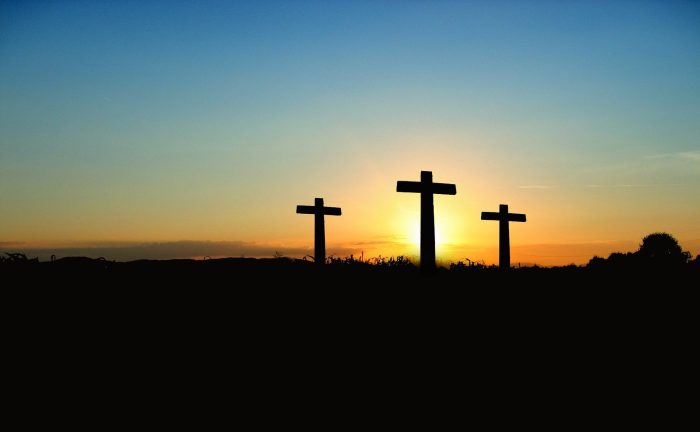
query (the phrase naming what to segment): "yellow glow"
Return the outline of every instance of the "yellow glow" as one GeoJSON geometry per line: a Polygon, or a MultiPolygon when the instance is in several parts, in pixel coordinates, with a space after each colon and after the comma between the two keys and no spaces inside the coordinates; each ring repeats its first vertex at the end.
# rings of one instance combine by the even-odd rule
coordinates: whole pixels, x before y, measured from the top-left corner
{"type": "Polygon", "coordinates": [[[415,246],[418,247],[420,246],[420,221],[413,223],[412,226],[410,238],[411,243],[415,246]]]}
{"type": "MultiPolygon", "coordinates": [[[[445,259],[451,259],[454,257],[448,256],[450,254],[449,245],[461,242],[462,238],[461,233],[455,218],[446,213],[435,218],[435,233],[436,253],[438,258],[445,259]]],[[[409,227],[407,238],[416,253],[420,250],[421,227],[420,218],[410,215],[406,216],[410,218],[400,225],[409,227]]]]}
{"type": "MultiPolygon", "coordinates": [[[[410,239],[411,243],[417,247],[420,247],[420,236],[421,230],[420,221],[416,221],[413,225],[411,232],[410,239]]],[[[441,225],[436,224],[435,229],[435,235],[436,247],[443,244],[446,237],[443,234],[443,230],[441,229],[441,225]]]]}

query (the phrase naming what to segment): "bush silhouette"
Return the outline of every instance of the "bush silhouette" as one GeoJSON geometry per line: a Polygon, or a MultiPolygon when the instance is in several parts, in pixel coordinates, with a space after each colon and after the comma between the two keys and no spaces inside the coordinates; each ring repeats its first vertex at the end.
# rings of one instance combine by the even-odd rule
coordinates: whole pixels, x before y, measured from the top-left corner
{"type": "Polygon", "coordinates": [[[682,265],[688,263],[691,257],[690,252],[683,251],[677,240],[672,235],[665,233],[654,233],[644,237],[637,253],[638,257],[646,264],[665,265],[682,265]]]}

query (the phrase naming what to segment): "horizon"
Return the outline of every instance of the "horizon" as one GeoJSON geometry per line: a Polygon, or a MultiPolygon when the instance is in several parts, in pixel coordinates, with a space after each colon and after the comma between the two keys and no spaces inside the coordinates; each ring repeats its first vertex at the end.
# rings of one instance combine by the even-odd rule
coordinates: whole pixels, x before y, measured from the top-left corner
{"type": "MultiPolygon", "coordinates": [[[[114,261],[132,261],[142,259],[164,260],[173,259],[261,258],[283,257],[297,259],[313,257],[313,246],[306,245],[297,247],[251,242],[221,241],[196,241],[180,240],[164,242],[95,242],[63,244],[52,247],[41,247],[18,243],[0,243],[0,253],[26,253],[31,258],[37,257],[41,261],[49,261],[54,254],[58,258],[81,256],[91,258],[103,258],[114,261]]],[[[623,253],[636,252],[641,242],[641,238],[638,242],[629,241],[567,245],[555,244],[517,245],[511,248],[514,257],[519,257],[512,260],[514,266],[536,266],[550,267],[570,265],[585,265],[595,256],[606,258],[612,253],[623,253]],[[527,259],[532,256],[531,252],[535,252],[535,256],[550,258],[546,264],[527,259]]],[[[363,256],[365,260],[380,257],[392,257],[403,256],[415,263],[420,262],[418,248],[413,244],[404,246],[410,253],[383,254],[375,248],[360,243],[347,245],[328,245],[328,256],[342,258],[353,256],[357,259],[363,256]]],[[[498,246],[479,248],[449,245],[453,248],[467,253],[445,254],[443,244],[443,254],[438,254],[437,263],[441,266],[447,266],[451,263],[470,261],[487,265],[498,265],[498,246]]],[[[679,241],[683,250],[691,251],[692,257],[699,255],[692,252],[700,247],[700,240],[694,240],[691,248],[679,241]]]]}
{"type": "Polygon", "coordinates": [[[312,205],[316,196],[342,211],[342,216],[325,219],[328,256],[418,256],[420,205],[418,195],[396,193],[396,181],[418,181],[421,170],[432,170],[436,182],[456,184],[457,196],[435,195],[437,261],[498,262],[498,225],[478,218],[506,203],[512,212],[527,214],[527,222],[510,225],[511,262],[547,266],[585,263],[595,255],[635,251],[646,234],[668,232],[695,257],[700,250],[700,4],[685,2],[429,2],[236,2],[43,2],[0,3],[0,251],[47,255],[83,251],[110,259],[172,258],[230,256],[268,257],[277,252],[295,258],[313,254],[314,218],[293,213],[297,205],[312,205]]]}

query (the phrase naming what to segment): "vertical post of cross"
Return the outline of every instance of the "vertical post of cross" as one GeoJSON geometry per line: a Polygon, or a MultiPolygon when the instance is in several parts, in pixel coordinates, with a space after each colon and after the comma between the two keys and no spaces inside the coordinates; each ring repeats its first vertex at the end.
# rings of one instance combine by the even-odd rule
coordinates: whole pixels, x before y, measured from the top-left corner
{"type": "Polygon", "coordinates": [[[499,262],[501,267],[510,268],[510,251],[509,228],[508,209],[508,205],[500,204],[499,207],[499,262]]]}
{"type": "Polygon", "coordinates": [[[432,171],[421,171],[421,182],[405,181],[397,181],[397,192],[409,192],[421,194],[421,224],[420,265],[422,270],[430,272],[436,269],[435,247],[434,199],[433,194],[439,194],[456,195],[456,186],[453,184],[433,183],[432,171]]]}
{"type": "Polygon", "coordinates": [[[498,213],[494,212],[482,212],[481,217],[482,220],[495,220],[499,221],[499,267],[502,269],[510,269],[510,251],[509,228],[509,222],[526,222],[526,214],[509,214],[508,205],[500,204],[498,213]]]}
{"type": "Polygon", "coordinates": [[[325,215],[341,216],[341,209],[336,207],[324,207],[324,202],[323,198],[315,198],[314,206],[298,205],[296,212],[299,214],[313,214],[315,217],[314,224],[315,228],[314,233],[314,262],[320,265],[325,263],[326,254],[325,239],[325,215]]]}
{"type": "Polygon", "coordinates": [[[434,202],[432,188],[433,180],[432,172],[428,171],[421,171],[421,209],[420,256],[421,266],[425,265],[425,269],[432,270],[435,266],[436,259],[435,256],[435,234],[434,211],[434,202]]]}
{"type": "Polygon", "coordinates": [[[315,255],[314,259],[316,263],[325,263],[326,252],[325,245],[325,219],[323,211],[324,203],[322,198],[315,198],[315,210],[316,208],[315,217],[315,255]]]}

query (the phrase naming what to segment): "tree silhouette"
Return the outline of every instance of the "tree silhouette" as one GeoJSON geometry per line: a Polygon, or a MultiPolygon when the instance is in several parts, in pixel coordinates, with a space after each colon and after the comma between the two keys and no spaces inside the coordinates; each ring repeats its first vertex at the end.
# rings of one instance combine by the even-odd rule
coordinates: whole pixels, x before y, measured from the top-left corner
{"type": "Polygon", "coordinates": [[[656,232],[644,237],[637,251],[624,253],[618,252],[611,253],[607,259],[596,256],[589,261],[587,267],[592,269],[630,272],[660,271],[677,270],[684,268],[700,268],[700,258],[691,261],[691,255],[688,251],[684,251],[676,239],[668,233],[656,232]]]}
{"type": "Polygon", "coordinates": [[[677,240],[672,235],[665,233],[653,233],[644,237],[637,254],[641,259],[647,263],[651,263],[659,265],[676,265],[685,264],[691,259],[691,255],[688,251],[683,251],[677,240]]]}

